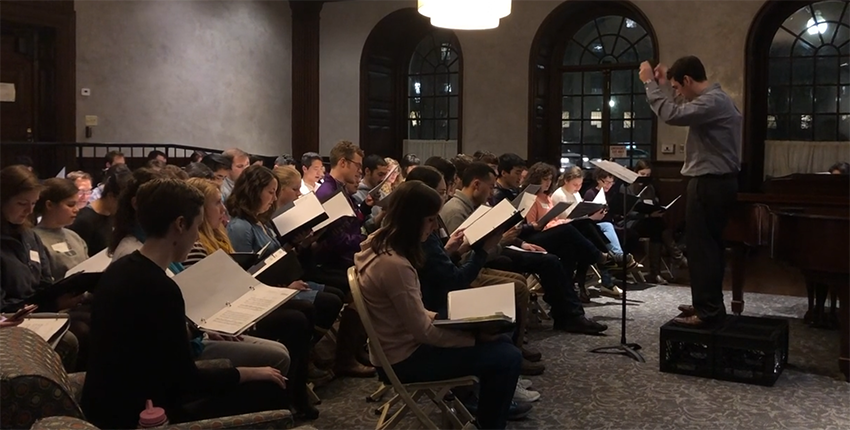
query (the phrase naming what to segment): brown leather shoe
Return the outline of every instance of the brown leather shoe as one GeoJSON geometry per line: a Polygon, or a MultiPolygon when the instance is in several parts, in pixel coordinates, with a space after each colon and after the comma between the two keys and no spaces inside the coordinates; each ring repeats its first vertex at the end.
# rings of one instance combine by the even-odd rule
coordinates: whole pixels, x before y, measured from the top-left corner
{"type": "Polygon", "coordinates": [[[538,351],[528,348],[521,348],[523,358],[531,362],[537,362],[541,361],[542,357],[542,352],[538,351]]]}
{"type": "Polygon", "coordinates": [[[353,360],[346,363],[338,363],[335,367],[333,372],[335,376],[342,376],[362,378],[369,378],[376,375],[376,371],[374,367],[369,366],[365,366],[355,360],[353,360]]]}
{"type": "Polygon", "coordinates": [[[695,309],[692,305],[687,305],[683,304],[678,306],[678,310],[685,316],[695,315],[696,314],[695,309]]]}
{"type": "Polygon", "coordinates": [[[677,317],[673,319],[673,322],[678,325],[694,327],[700,327],[706,325],[706,322],[701,319],[696,315],[691,315],[689,316],[677,317]]]}
{"type": "Polygon", "coordinates": [[[545,365],[541,362],[532,362],[526,359],[523,359],[521,369],[521,375],[526,376],[537,376],[542,374],[545,370],[545,365]]]}

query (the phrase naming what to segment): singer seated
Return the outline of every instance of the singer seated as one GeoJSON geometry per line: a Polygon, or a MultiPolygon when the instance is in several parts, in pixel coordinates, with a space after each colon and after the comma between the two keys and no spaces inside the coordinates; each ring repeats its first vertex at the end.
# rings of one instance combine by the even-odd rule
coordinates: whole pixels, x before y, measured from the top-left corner
{"type": "MultiPolygon", "coordinates": [[[[407,181],[394,191],[387,210],[386,220],[382,227],[361,244],[361,251],[355,255],[355,265],[362,295],[379,341],[394,371],[403,383],[435,381],[470,375],[478,376],[480,383],[480,393],[476,417],[479,428],[505,429],[511,401],[519,377],[522,353],[504,337],[455,331],[435,327],[433,323],[436,313],[428,311],[423,305],[417,270],[423,263],[422,243],[438,228],[437,217],[443,201],[438,193],[420,181],[407,181]]],[[[382,379],[387,378],[379,368],[382,379]]],[[[370,350],[374,362],[378,361],[370,350]]]]}
{"type": "Polygon", "coordinates": [[[65,228],[72,223],[80,210],[76,207],[76,201],[79,191],[72,180],[61,178],[50,178],[43,182],[40,197],[35,207],[35,213],[42,218],[39,223],[33,230],[39,237],[49,252],[53,279],[62,279],[68,270],[87,260],[89,256],[86,244],[78,234],[65,228]]]}
{"type": "MultiPolygon", "coordinates": [[[[626,230],[626,237],[649,238],[650,242],[649,250],[650,282],[664,284],[671,280],[662,276],[661,265],[661,259],[663,248],[665,248],[675,263],[681,267],[687,267],[687,260],[674,241],[672,230],[667,228],[663,211],[657,211],[649,215],[633,210],[627,214],[625,219],[621,224],[626,230]]],[[[640,177],[631,185],[621,184],[620,192],[632,196],[639,195],[641,200],[650,200],[656,205],[661,204],[650,178],[652,168],[649,162],[644,160],[638,160],[633,169],[640,177]]]]}
{"type": "Polygon", "coordinates": [[[147,239],[141,248],[111,264],[101,278],[92,311],[92,350],[81,401],[81,405],[87,419],[100,428],[134,429],[147,400],[164,409],[171,423],[176,423],[287,407],[284,375],[270,367],[243,367],[216,369],[197,369],[186,334],[185,305],[178,285],[165,274],[171,262],[184,260],[196,239],[203,214],[204,197],[198,192],[179,180],[157,179],[142,185],[136,196],[139,226],[147,233],[147,239]],[[143,342],[146,338],[157,342],[143,342]]]}
{"type": "MultiPolygon", "coordinates": [[[[340,317],[340,309],[346,298],[342,290],[326,285],[323,292],[317,294],[317,301],[314,303],[317,309],[317,325],[327,332],[339,315],[339,331],[337,335],[337,344],[334,373],[339,376],[369,377],[375,374],[374,368],[367,366],[368,362],[364,347],[366,340],[365,330],[356,311],[350,306],[345,307],[340,317]]],[[[283,166],[273,169],[280,185],[276,205],[276,209],[294,202],[301,196],[297,191],[302,176],[291,166],[283,166]]],[[[294,243],[283,245],[291,252],[296,252],[300,263],[305,272],[318,270],[313,260],[313,252],[310,245],[314,243],[315,237],[312,233],[293,239],[294,243]]],[[[313,379],[322,379],[322,371],[315,369],[313,379]]],[[[277,232],[273,223],[269,223],[270,228],[277,232]]],[[[349,289],[346,278],[345,291],[349,289]]]]}
{"type": "MultiPolygon", "coordinates": [[[[311,304],[301,301],[290,300],[285,306],[300,308],[292,310],[281,307],[266,316],[256,328],[247,332],[250,336],[231,338],[211,333],[206,335],[195,327],[187,327],[187,336],[191,341],[193,358],[201,360],[207,359],[226,358],[236,366],[271,366],[290,376],[290,388],[288,392],[296,409],[307,417],[315,416],[318,412],[307,404],[306,385],[306,368],[301,372],[299,358],[308,354],[313,334],[313,312],[311,304]]],[[[121,197],[115,217],[114,237],[111,243],[118,244],[111,250],[113,263],[125,256],[141,249],[147,238],[147,234],[138,221],[136,213],[140,208],[138,201],[133,203],[141,186],[158,179],[175,179],[172,174],[164,170],[142,168],[136,170],[121,197]]],[[[170,278],[185,269],[181,262],[171,262],[166,269],[166,273],[170,278]]]]}
{"type": "MultiPolygon", "coordinates": [[[[49,252],[30,226],[30,220],[34,206],[39,199],[41,186],[33,173],[24,166],[14,165],[0,170],[0,211],[2,215],[0,232],[0,311],[13,314],[25,306],[33,295],[43,288],[49,288],[54,281],[49,252]]],[[[70,310],[71,324],[69,331],[56,347],[62,358],[64,367],[70,372],[78,370],[77,366],[78,340],[76,334],[87,337],[89,329],[87,311],[76,312],[76,308],[83,299],[83,295],[63,295],[51,303],[40,303],[38,311],[51,312],[70,310]]]]}
{"type": "Polygon", "coordinates": [[[100,198],[89,203],[89,205],[79,210],[78,214],[69,229],[77,233],[86,243],[89,254],[93,256],[107,247],[112,234],[112,216],[116,213],[119,196],[132,176],[131,170],[124,164],[115,164],[108,169],[104,180],[103,191],[100,198]]]}

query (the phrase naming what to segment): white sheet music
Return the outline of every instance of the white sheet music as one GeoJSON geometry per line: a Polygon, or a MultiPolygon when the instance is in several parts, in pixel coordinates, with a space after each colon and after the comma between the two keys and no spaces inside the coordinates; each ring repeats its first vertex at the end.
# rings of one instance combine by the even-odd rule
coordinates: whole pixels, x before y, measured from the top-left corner
{"type": "Polygon", "coordinates": [[[202,328],[229,334],[238,334],[269,312],[296,294],[297,290],[265,286],[245,271],[223,250],[219,250],[172,278],[181,289],[189,319],[202,328]],[[239,324],[243,325],[234,330],[239,324]]]}
{"type": "Polygon", "coordinates": [[[491,209],[491,207],[485,205],[481,205],[465,220],[458,226],[458,228],[453,231],[453,233],[459,230],[464,229],[468,227],[473,223],[479,219],[491,209]]]}
{"type": "Polygon", "coordinates": [[[111,257],[107,255],[107,249],[105,249],[79,264],[73,267],[66,272],[65,277],[67,277],[73,274],[81,272],[92,273],[103,272],[112,261],[111,257]]]}
{"type": "Polygon", "coordinates": [[[593,203],[600,204],[607,204],[607,201],[605,191],[600,189],[597,194],[591,202],[593,203]]]}
{"type": "Polygon", "coordinates": [[[516,209],[520,212],[524,213],[527,215],[529,211],[535,202],[536,200],[536,195],[523,192],[521,198],[518,205],[516,205],[516,209]]]}
{"type": "Polygon", "coordinates": [[[474,244],[479,240],[494,230],[516,213],[518,212],[506,198],[500,202],[464,230],[464,235],[470,244],[474,244]]]}
{"type": "Polygon", "coordinates": [[[666,211],[668,209],[681,198],[681,195],[679,195],[672,201],[668,204],[664,206],[663,206],[666,211]]]}
{"type": "Polygon", "coordinates": [[[328,214],[329,218],[315,227],[312,231],[316,232],[326,227],[338,219],[345,217],[356,217],[355,213],[344,192],[339,192],[323,204],[324,211],[328,214]]]}
{"type": "Polygon", "coordinates": [[[513,283],[453,291],[448,294],[448,320],[457,320],[486,317],[496,315],[500,313],[515,319],[515,296],[513,283]]]}
{"type": "Polygon", "coordinates": [[[69,323],[69,317],[43,318],[39,317],[35,318],[29,317],[24,319],[24,321],[18,326],[31,330],[48,342],[69,323]]]}
{"type": "Polygon", "coordinates": [[[324,208],[314,193],[311,192],[294,201],[294,206],[274,218],[273,222],[279,233],[283,236],[293,231],[326,212],[324,208]]]}
{"type": "Polygon", "coordinates": [[[235,301],[224,307],[216,313],[198,324],[202,329],[226,333],[239,334],[256,321],[276,308],[282,303],[298,293],[297,290],[259,285],[235,301]]]}
{"type": "Polygon", "coordinates": [[[260,264],[250,269],[254,270],[250,274],[255,278],[260,274],[273,265],[282,258],[287,255],[286,251],[282,249],[279,249],[270,256],[263,260],[261,264],[260,264]]]}
{"type": "Polygon", "coordinates": [[[617,163],[605,160],[592,160],[591,163],[597,167],[613,175],[628,184],[631,184],[635,182],[639,176],[638,174],[617,163]]]}

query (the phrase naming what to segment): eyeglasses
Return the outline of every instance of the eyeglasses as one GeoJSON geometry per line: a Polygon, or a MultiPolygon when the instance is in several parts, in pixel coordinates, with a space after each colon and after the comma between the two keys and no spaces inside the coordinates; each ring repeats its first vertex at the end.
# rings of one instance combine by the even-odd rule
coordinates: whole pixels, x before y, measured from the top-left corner
{"type": "Polygon", "coordinates": [[[362,171],[362,163],[359,163],[347,158],[345,160],[355,165],[358,169],[362,171]]]}

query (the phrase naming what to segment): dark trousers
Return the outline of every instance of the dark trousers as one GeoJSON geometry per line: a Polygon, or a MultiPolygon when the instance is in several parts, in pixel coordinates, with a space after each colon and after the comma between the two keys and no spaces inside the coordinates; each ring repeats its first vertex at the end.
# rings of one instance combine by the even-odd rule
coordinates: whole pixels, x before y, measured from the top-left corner
{"type": "Polygon", "coordinates": [[[314,334],[315,309],[311,303],[301,300],[290,300],[259,321],[253,330],[250,330],[247,334],[265,339],[277,341],[286,346],[290,355],[290,368],[288,374],[287,391],[291,403],[297,407],[303,407],[308,404],[307,391],[309,354],[314,334]]]}
{"type": "MultiPolygon", "coordinates": [[[[480,384],[477,418],[479,428],[488,429],[505,429],[509,410],[521,369],[522,357],[521,351],[511,343],[507,336],[502,336],[498,341],[461,348],[445,348],[422,344],[409,358],[391,366],[402,383],[429,382],[456,378],[471,375],[478,377],[480,384]]],[[[386,382],[386,374],[378,367],[379,377],[386,382]]]]}
{"type": "Polygon", "coordinates": [[[551,307],[551,316],[556,321],[573,318],[584,315],[584,309],[571,281],[571,277],[567,274],[560,259],[554,255],[524,252],[506,249],[501,253],[512,260],[512,271],[522,273],[534,273],[538,275],[542,286],[545,292],[543,298],[551,307]]]}
{"type": "Polygon", "coordinates": [[[692,303],[698,316],[704,320],[710,320],[724,316],[726,312],[723,297],[722,287],[725,268],[725,248],[723,240],[723,234],[731,208],[735,201],[738,187],[736,174],[729,175],[706,175],[692,178],[687,185],[686,227],[686,239],[692,295],[692,303]]]}

